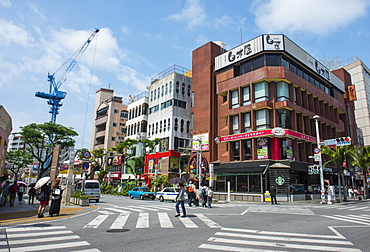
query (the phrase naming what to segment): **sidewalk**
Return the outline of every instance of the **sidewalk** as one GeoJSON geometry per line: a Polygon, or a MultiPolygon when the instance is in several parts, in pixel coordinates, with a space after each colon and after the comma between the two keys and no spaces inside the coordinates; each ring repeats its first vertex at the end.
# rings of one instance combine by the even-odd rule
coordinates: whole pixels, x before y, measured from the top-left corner
{"type": "Polygon", "coordinates": [[[28,197],[27,194],[24,198],[22,203],[18,203],[18,199],[15,200],[14,207],[10,207],[8,204],[0,207],[0,227],[8,226],[21,225],[33,223],[38,223],[48,221],[61,219],[66,218],[88,212],[96,209],[99,207],[93,206],[82,207],[77,205],[66,205],[62,204],[60,214],[60,216],[48,217],[48,211],[49,207],[47,207],[44,214],[45,218],[38,218],[37,212],[39,205],[39,201],[35,200],[35,203],[30,205],[28,203],[28,197]]]}

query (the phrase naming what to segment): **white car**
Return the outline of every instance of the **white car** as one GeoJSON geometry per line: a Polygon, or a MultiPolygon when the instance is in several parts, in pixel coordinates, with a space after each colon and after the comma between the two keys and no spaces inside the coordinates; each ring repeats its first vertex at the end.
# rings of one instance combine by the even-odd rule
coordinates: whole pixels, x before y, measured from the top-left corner
{"type": "Polygon", "coordinates": [[[168,200],[175,201],[176,197],[178,194],[180,189],[179,188],[171,187],[166,187],[161,191],[156,193],[156,199],[160,199],[158,200],[162,202],[165,200],[168,200]]]}

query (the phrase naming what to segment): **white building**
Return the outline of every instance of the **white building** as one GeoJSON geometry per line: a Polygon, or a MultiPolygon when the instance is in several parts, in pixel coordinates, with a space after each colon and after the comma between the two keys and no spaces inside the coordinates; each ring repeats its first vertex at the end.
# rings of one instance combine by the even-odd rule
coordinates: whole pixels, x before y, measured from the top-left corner
{"type": "Polygon", "coordinates": [[[352,84],[355,86],[357,99],[354,101],[355,109],[355,115],[357,126],[360,130],[359,138],[359,142],[361,145],[362,139],[365,146],[370,145],[370,69],[360,60],[358,59],[353,62],[342,67],[351,75],[352,84]]]}

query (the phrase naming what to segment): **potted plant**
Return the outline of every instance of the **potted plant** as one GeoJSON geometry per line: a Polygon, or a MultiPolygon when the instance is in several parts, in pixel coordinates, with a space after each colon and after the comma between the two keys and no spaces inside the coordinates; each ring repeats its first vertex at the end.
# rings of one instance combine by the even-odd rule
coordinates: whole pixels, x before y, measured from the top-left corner
{"type": "Polygon", "coordinates": [[[71,196],[71,203],[83,206],[89,206],[89,196],[84,193],[80,191],[75,191],[71,196]]]}

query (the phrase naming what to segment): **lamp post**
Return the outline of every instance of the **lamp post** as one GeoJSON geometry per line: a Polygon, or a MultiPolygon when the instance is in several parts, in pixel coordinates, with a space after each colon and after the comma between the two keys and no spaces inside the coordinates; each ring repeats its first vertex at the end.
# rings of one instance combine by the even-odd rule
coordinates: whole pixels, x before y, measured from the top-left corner
{"type": "Polygon", "coordinates": [[[321,193],[321,204],[325,204],[325,196],[324,179],[322,162],[321,148],[319,147],[321,146],[320,141],[319,129],[319,125],[318,121],[320,117],[318,115],[314,115],[313,118],[315,121],[316,130],[317,142],[317,148],[320,150],[319,155],[319,159],[320,175],[321,193]]]}
{"type": "Polygon", "coordinates": [[[199,188],[201,186],[202,182],[202,175],[201,177],[202,173],[202,140],[200,139],[196,139],[194,140],[199,142],[199,148],[197,152],[198,156],[198,161],[197,159],[198,167],[199,184],[199,188]]]}

